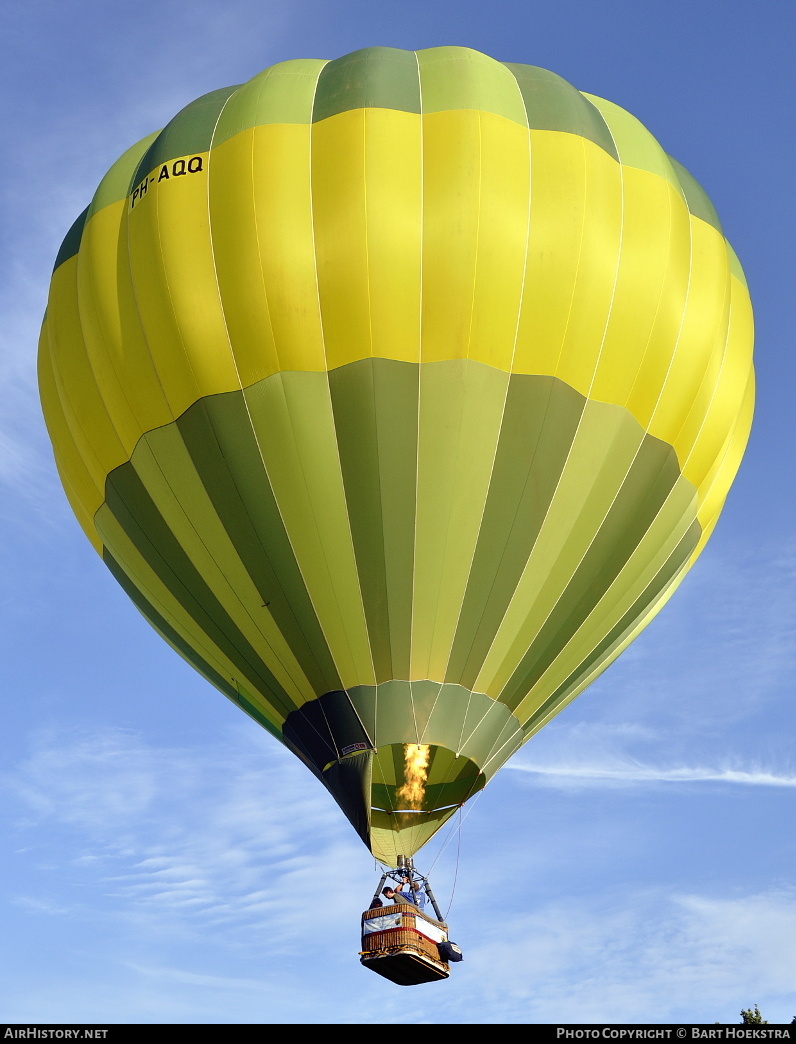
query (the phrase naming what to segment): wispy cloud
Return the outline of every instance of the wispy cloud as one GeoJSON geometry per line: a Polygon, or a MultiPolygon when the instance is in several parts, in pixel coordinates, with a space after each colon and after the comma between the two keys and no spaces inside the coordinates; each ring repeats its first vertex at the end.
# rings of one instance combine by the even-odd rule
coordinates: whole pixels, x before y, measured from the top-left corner
{"type": "MultiPolygon", "coordinates": [[[[485,1022],[733,1020],[741,1007],[758,1001],[769,1018],[783,1018],[796,957],[796,894],[786,889],[722,896],[618,884],[608,893],[544,897],[543,874],[537,873],[525,902],[499,900],[516,892],[517,866],[484,851],[478,886],[470,873],[454,937],[465,945],[465,959],[444,991],[407,996],[364,970],[351,990],[357,946],[356,895],[367,896],[373,883],[368,860],[317,781],[267,737],[242,727],[207,748],[163,747],[121,730],[43,733],[4,781],[17,815],[12,831],[32,872],[14,896],[30,916],[55,924],[94,925],[91,937],[104,930],[102,994],[68,992],[69,969],[60,970],[44,994],[20,996],[14,1010],[22,1018],[64,1017],[142,1021],[196,1021],[485,1022]],[[38,868],[50,861],[60,885],[51,895],[38,868]]],[[[635,771],[653,780],[691,780],[696,772],[594,762],[587,771],[614,779],[635,771]]],[[[577,776],[584,766],[550,766],[516,769],[544,780],[577,776]]],[[[616,729],[623,741],[646,737],[644,729],[616,729]]],[[[742,782],[776,774],[733,769],[742,782]]],[[[697,776],[723,779],[728,772],[696,770],[697,776]]]]}
{"type": "Polygon", "coordinates": [[[792,971],[796,961],[796,894],[788,890],[726,898],[636,890],[620,892],[598,907],[570,901],[511,911],[483,926],[484,936],[476,952],[467,952],[462,975],[468,994],[468,1013],[472,1021],[489,1021],[494,1005],[500,1004],[507,1022],[601,1022],[738,1021],[739,1009],[757,1001],[772,1021],[792,1018],[792,971]]]}
{"type": "Polygon", "coordinates": [[[648,707],[639,708],[639,721],[611,721],[611,707],[602,718],[596,700],[579,719],[576,707],[564,718],[555,720],[507,763],[505,770],[531,784],[562,788],[715,784],[755,787],[796,788],[796,772],[790,752],[760,730],[752,731],[740,747],[737,732],[730,737],[736,751],[728,750],[729,741],[714,733],[707,741],[703,732],[695,727],[675,731],[669,722],[658,722],[648,707]],[[760,738],[764,741],[755,746],[751,741],[760,738]]]}
{"type": "Polygon", "coordinates": [[[430,1017],[425,1001],[409,1002],[397,989],[357,967],[359,913],[375,884],[373,863],[327,793],[303,766],[270,738],[244,725],[204,747],[163,747],[121,730],[55,731],[39,734],[32,750],[16,762],[2,781],[14,819],[7,827],[27,871],[4,891],[12,909],[46,930],[48,952],[59,953],[59,934],[74,941],[89,937],[103,956],[80,955],[94,970],[72,974],[72,961],[59,963],[46,983],[17,990],[5,1017],[18,1019],[119,1021],[300,1022],[424,1021],[430,1017]]]}
{"type": "Polygon", "coordinates": [[[510,762],[507,768],[512,771],[530,774],[551,785],[606,784],[683,783],[721,783],[754,786],[796,787],[796,775],[779,773],[762,769],[741,769],[694,766],[660,767],[629,760],[622,763],[583,763],[533,764],[522,761],[510,762]]]}
{"type": "MultiPolygon", "coordinates": [[[[318,862],[331,865],[355,864],[356,841],[341,830],[336,806],[307,770],[266,737],[243,744],[244,752],[222,741],[215,752],[156,748],[132,734],[114,731],[74,735],[44,735],[6,782],[24,810],[15,827],[22,839],[37,835],[43,825],[56,834],[82,876],[93,879],[120,914],[179,923],[186,919],[230,931],[242,926],[249,932],[268,925],[269,946],[296,945],[296,895],[312,896],[319,891],[318,862]]],[[[19,896],[19,901],[34,902],[36,897],[19,896]]]]}

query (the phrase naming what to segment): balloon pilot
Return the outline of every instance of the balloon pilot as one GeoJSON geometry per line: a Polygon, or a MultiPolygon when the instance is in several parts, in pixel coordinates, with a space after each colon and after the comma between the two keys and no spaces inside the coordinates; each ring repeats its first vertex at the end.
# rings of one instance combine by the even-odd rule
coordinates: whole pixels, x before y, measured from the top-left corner
{"type": "Polygon", "coordinates": [[[397,891],[387,887],[382,890],[382,894],[395,903],[406,902],[412,903],[422,910],[425,906],[426,900],[426,896],[422,881],[411,881],[409,877],[405,876],[401,880],[401,889],[397,891]]]}
{"type": "Polygon", "coordinates": [[[412,904],[423,911],[428,900],[431,904],[437,919],[441,924],[443,919],[426,877],[421,876],[409,860],[409,865],[405,864],[395,869],[384,872],[370,907],[375,907],[380,894],[395,904],[406,903],[412,904]],[[398,888],[382,887],[383,883],[389,878],[399,884],[398,888]]]}

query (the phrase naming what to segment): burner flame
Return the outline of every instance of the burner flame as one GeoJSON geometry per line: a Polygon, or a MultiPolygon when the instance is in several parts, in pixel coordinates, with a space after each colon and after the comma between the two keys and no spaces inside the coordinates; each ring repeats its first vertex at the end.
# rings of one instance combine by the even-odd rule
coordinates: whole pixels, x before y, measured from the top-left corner
{"type": "Polygon", "coordinates": [[[408,809],[417,810],[421,808],[424,799],[430,753],[430,746],[422,744],[404,744],[404,758],[405,762],[404,773],[406,782],[397,790],[396,795],[401,805],[408,809]]]}

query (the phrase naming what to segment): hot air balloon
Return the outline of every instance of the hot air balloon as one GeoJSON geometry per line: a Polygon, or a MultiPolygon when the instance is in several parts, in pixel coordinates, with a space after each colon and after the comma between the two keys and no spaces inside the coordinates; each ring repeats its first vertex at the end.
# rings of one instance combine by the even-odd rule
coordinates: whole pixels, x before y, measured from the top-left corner
{"type": "Polygon", "coordinates": [[[389,868],[411,857],[518,749],[606,668],[660,610],[700,553],[716,522],[744,451],[753,409],[752,315],[745,277],[705,191],[633,115],[539,67],[503,63],[463,46],[410,51],[375,46],[330,61],[296,60],[273,65],[246,83],[203,95],[118,159],[68,234],[57,257],[40,344],[40,393],[61,479],[76,516],[108,568],[152,626],[210,682],[299,757],[328,789],[370,851],[389,868]]]}

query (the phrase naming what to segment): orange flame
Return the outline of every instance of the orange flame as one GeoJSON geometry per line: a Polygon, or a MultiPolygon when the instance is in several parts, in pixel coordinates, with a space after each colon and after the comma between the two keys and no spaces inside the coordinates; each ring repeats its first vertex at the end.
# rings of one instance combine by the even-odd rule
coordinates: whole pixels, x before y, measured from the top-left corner
{"type": "Polygon", "coordinates": [[[404,751],[405,766],[404,771],[406,782],[397,790],[396,795],[400,803],[408,809],[420,809],[424,798],[430,752],[430,746],[421,744],[404,744],[404,751]]]}

